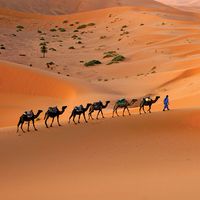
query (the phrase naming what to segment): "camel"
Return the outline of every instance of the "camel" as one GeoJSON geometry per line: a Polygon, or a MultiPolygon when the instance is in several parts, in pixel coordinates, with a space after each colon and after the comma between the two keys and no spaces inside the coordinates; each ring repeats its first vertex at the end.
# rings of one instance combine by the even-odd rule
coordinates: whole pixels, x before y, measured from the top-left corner
{"type": "Polygon", "coordinates": [[[78,115],[79,116],[78,123],[80,123],[80,118],[83,113],[83,115],[84,119],[87,124],[87,121],[85,115],[86,112],[92,104],[88,103],[86,107],[84,108],[81,104],[79,107],[75,107],[72,111],[71,116],[69,118],[69,122],[68,122],[69,124],[71,119],[73,116],[73,121],[76,125],[77,123],[75,121],[75,117],[78,115]]]}
{"type": "Polygon", "coordinates": [[[63,106],[62,109],[62,111],[59,111],[57,107],[49,107],[48,111],[45,113],[45,117],[44,118],[46,127],[48,128],[47,120],[50,118],[52,118],[52,121],[50,127],[51,127],[53,126],[54,118],[57,117],[57,122],[60,127],[61,125],[59,121],[59,116],[62,115],[67,107],[68,106],[63,106]]]}
{"type": "Polygon", "coordinates": [[[102,105],[104,104],[100,101],[98,102],[96,102],[92,104],[89,110],[89,114],[88,115],[90,120],[90,117],[93,121],[94,117],[93,119],[92,114],[94,111],[98,111],[96,119],[98,120],[99,118],[98,117],[101,112],[102,118],[104,118],[103,111],[102,110],[106,108],[110,102],[111,101],[106,101],[105,105],[102,105]]]}
{"type": "Polygon", "coordinates": [[[113,109],[113,113],[112,117],[114,117],[115,112],[117,115],[118,116],[119,116],[117,111],[119,107],[120,108],[123,108],[123,116],[125,116],[124,113],[125,115],[125,110],[127,110],[130,116],[131,114],[128,108],[128,107],[134,104],[137,100],[138,99],[132,99],[131,102],[129,102],[125,99],[120,99],[122,100],[118,100],[115,104],[113,109]]]}
{"type": "Polygon", "coordinates": [[[19,127],[21,124],[21,130],[25,133],[24,129],[23,131],[23,126],[24,122],[28,122],[28,126],[27,130],[28,132],[30,131],[29,126],[30,128],[30,121],[32,121],[34,129],[35,129],[36,132],[37,130],[34,123],[36,118],[38,118],[41,113],[43,112],[42,110],[38,110],[37,114],[35,116],[32,110],[28,112],[26,112],[20,117],[17,127],[17,132],[19,131],[19,127]]]}
{"type": "Polygon", "coordinates": [[[146,113],[145,109],[144,108],[145,106],[149,106],[148,112],[151,113],[151,110],[152,104],[156,103],[160,97],[161,96],[155,96],[157,97],[153,100],[150,98],[143,98],[140,104],[140,106],[139,111],[141,115],[141,109],[143,109],[143,112],[146,113]]]}

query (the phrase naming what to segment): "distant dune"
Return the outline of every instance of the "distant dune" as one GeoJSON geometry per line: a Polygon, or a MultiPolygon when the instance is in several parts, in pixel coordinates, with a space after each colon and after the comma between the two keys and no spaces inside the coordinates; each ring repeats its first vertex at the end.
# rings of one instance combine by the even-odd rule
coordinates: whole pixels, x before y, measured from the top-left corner
{"type": "Polygon", "coordinates": [[[0,7],[12,9],[25,12],[29,12],[47,14],[67,14],[71,13],[88,11],[93,10],[106,8],[110,7],[125,6],[142,6],[160,9],[166,9],[166,6],[165,6],[158,2],[151,0],[109,0],[111,1],[103,0],[72,0],[74,1],[68,0],[16,0],[8,0],[10,1],[4,0],[0,0],[0,7]]]}
{"type": "Polygon", "coordinates": [[[200,7],[200,0],[189,0],[191,1],[185,0],[158,0],[158,1],[163,3],[166,4],[178,6],[195,7],[200,7]]]}

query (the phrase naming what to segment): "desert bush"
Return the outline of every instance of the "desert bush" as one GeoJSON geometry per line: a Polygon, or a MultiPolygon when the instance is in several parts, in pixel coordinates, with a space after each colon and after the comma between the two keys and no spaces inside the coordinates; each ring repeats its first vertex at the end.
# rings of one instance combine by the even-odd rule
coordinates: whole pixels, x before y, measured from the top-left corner
{"type": "Polygon", "coordinates": [[[69,47],[69,49],[76,49],[74,48],[76,47],[73,46],[69,47]]]}
{"type": "Polygon", "coordinates": [[[93,23],[89,23],[89,24],[86,25],[88,26],[95,26],[97,24],[93,23]]]}
{"type": "Polygon", "coordinates": [[[87,25],[85,24],[83,24],[79,26],[78,25],[77,29],[82,29],[87,27],[87,25]]]}
{"type": "Polygon", "coordinates": [[[75,39],[79,37],[77,35],[73,35],[71,38],[75,39]]]}
{"type": "Polygon", "coordinates": [[[105,36],[101,36],[100,39],[105,39],[107,37],[105,36]]]}
{"type": "Polygon", "coordinates": [[[107,51],[109,52],[104,52],[104,57],[102,58],[108,58],[113,57],[118,55],[116,51],[107,51]]]}
{"type": "Polygon", "coordinates": [[[63,23],[64,24],[68,23],[68,20],[64,20],[63,23]]]}
{"type": "Polygon", "coordinates": [[[112,64],[121,62],[125,60],[125,57],[121,55],[117,55],[111,60],[112,61],[107,64],[110,65],[112,64]]]}
{"type": "Polygon", "coordinates": [[[84,66],[88,67],[89,66],[93,66],[97,65],[102,64],[99,60],[92,60],[90,61],[85,63],[84,66]]]}
{"type": "Polygon", "coordinates": [[[51,28],[50,31],[52,32],[56,32],[58,30],[54,28],[51,28]]]}
{"type": "Polygon", "coordinates": [[[66,29],[64,28],[59,28],[59,31],[62,32],[66,32],[66,29]]]}
{"type": "Polygon", "coordinates": [[[19,25],[16,26],[17,29],[22,29],[20,30],[24,29],[24,26],[20,25],[19,25]]]}

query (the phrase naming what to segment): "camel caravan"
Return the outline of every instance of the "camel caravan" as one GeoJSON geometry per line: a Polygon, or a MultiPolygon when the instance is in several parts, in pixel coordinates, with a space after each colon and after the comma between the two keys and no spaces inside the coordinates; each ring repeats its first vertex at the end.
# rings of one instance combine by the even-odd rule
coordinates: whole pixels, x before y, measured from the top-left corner
{"type": "MultiPolygon", "coordinates": [[[[94,120],[94,119],[92,115],[96,110],[97,113],[96,118],[98,121],[100,113],[102,118],[104,118],[103,110],[106,109],[110,102],[111,101],[106,101],[105,104],[101,101],[97,102],[92,103],[94,104],[88,103],[85,108],[83,105],[82,105],[74,107],[69,118],[68,123],[71,123],[71,118],[75,125],[76,124],[80,123],[80,119],[82,115],[87,124],[90,119],[94,120]],[[86,113],[88,110],[88,121],[86,118],[86,113]],[[75,121],[76,117],[78,117],[78,121],[77,122],[75,121]]],[[[59,121],[59,117],[64,113],[67,108],[67,106],[63,106],[61,111],[56,107],[49,107],[48,109],[45,113],[44,119],[46,128],[52,127],[54,122],[54,119],[57,118],[57,120],[58,126],[62,126],[61,125],[59,121]],[[52,119],[50,126],[48,126],[48,122],[47,124],[49,118],[53,118],[52,119]]],[[[29,133],[30,129],[30,122],[32,122],[34,130],[37,131],[36,127],[35,126],[35,121],[40,115],[43,111],[39,109],[36,115],[32,110],[23,113],[20,118],[17,127],[17,132],[19,132],[20,127],[23,132],[25,132],[23,128],[24,122],[27,122],[28,125],[27,130],[29,133]]],[[[131,115],[129,108],[135,104],[138,100],[137,99],[133,99],[129,101],[125,99],[121,99],[116,101],[113,108],[112,117],[119,116],[118,111],[118,109],[123,109],[122,116],[125,116],[125,112],[127,109],[128,114],[131,115]]],[[[145,107],[149,107],[148,108],[147,112],[151,113],[151,109],[153,104],[157,102],[160,97],[161,96],[156,96],[156,98],[152,99],[148,97],[142,99],[139,105],[139,114],[141,114],[142,109],[144,113],[146,113],[145,108],[145,107]]]]}

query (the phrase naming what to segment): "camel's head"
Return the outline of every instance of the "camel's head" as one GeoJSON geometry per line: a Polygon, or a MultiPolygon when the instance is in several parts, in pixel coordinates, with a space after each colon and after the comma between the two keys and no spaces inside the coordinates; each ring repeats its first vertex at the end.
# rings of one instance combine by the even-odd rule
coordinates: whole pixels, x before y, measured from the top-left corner
{"type": "Polygon", "coordinates": [[[88,107],[92,105],[91,103],[88,103],[87,106],[88,107]]]}
{"type": "Polygon", "coordinates": [[[38,110],[38,113],[42,113],[44,111],[42,110],[38,110]]]}
{"type": "Polygon", "coordinates": [[[62,106],[62,108],[64,111],[67,107],[68,106],[62,106]]]}
{"type": "Polygon", "coordinates": [[[161,96],[156,96],[156,99],[159,99],[160,97],[161,96]]]}
{"type": "Polygon", "coordinates": [[[107,104],[111,103],[109,102],[111,101],[106,101],[107,104]]]}
{"type": "Polygon", "coordinates": [[[135,103],[137,100],[138,99],[133,99],[132,98],[131,103],[135,103]]]}

